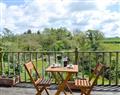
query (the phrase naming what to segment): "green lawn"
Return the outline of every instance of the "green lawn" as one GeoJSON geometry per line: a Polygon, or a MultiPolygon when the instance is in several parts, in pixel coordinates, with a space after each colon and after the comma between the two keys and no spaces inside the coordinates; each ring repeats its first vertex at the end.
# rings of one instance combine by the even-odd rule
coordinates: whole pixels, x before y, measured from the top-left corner
{"type": "Polygon", "coordinates": [[[106,49],[104,50],[111,51],[120,51],[120,44],[117,44],[113,43],[115,44],[109,43],[102,43],[102,46],[106,49]]]}

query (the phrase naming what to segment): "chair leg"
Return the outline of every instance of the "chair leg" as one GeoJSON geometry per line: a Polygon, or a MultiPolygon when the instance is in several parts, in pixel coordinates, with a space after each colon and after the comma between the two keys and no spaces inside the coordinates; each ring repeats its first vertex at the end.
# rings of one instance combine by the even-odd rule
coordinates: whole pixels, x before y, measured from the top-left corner
{"type": "Polygon", "coordinates": [[[66,94],[65,90],[63,90],[64,94],[67,95],[67,92],[66,94]]]}
{"type": "Polygon", "coordinates": [[[81,93],[81,95],[90,95],[92,94],[87,94],[81,93]]]}
{"type": "Polygon", "coordinates": [[[44,88],[47,94],[48,95],[49,95],[49,93],[46,87],[44,88]]]}
{"type": "Polygon", "coordinates": [[[81,95],[84,95],[82,92],[81,95]]]}
{"type": "Polygon", "coordinates": [[[36,95],[41,95],[41,94],[44,89],[44,87],[39,88],[41,89],[37,89],[37,91],[36,95]]]}
{"type": "Polygon", "coordinates": [[[39,92],[37,92],[36,95],[41,95],[41,93],[39,92]]]}

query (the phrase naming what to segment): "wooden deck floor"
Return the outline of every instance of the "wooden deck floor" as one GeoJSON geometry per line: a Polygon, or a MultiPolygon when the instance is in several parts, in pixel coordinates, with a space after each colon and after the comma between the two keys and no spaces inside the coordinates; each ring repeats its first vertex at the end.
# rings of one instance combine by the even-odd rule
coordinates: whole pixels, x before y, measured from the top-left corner
{"type": "MultiPolygon", "coordinates": [[[[15,87],[0,87],[0,95],[35,95],[36,91],[33,86],[24,86],[26,87],[22,86],[17,86],[15,87]]],[[[115,86],[111,87],[95,87],[95,89],[93,90],[91,95],[120,95],[120,87],[116,87],[115,86]]],[[[56,91],[56,90],[57,89],[53,88],[49,90],[50,94],[50,95],[54,95],[56,91]]],[[[73,91],[73,94],[72,95],[80,95],[80,91],[73,91]]],[[[42,95],[46,95],[45,91],[44,93],[43,91],[42,95]]],[[[68,91],[68,95],[71,95],[69,92],[68,91]]],[[[59,94],[62,95],[64,95],[64,93],[59,94]]]]}

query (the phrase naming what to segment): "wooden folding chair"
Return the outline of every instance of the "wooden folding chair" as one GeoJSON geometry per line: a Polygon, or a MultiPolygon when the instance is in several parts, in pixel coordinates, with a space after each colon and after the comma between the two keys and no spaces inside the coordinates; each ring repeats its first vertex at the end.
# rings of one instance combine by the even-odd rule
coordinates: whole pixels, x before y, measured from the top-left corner
{"type": "Polygon", "coordinates": [[[31,80],[33,84],[37,91],[36,95],[41,95],[42,91],[44,91],[45,90],[47,94],[48,95],[49,95],[49,93],[47,89],[48,86],[50,86],[51,80],[47,80],[42,77],[41,78],[35,66],[32,62],[32,61],[29,62],[24,64],[25,69],[26,69],[31,80]],[[36,78],[31,74],[36,73],[36,78]]]}
{"type": "Polygon", "coordinates": [[[97,80],[102,72],[103,70],[104,65],[102,64],[97,64],[94,70],[93,71],[92,75],[91,76],[88,80],[86,79],[76,79],[75,81],[75,85],[79,87],[81,91],[81,95],[90,95],[91,92],[93,88],[96,84],[97,80]]]}

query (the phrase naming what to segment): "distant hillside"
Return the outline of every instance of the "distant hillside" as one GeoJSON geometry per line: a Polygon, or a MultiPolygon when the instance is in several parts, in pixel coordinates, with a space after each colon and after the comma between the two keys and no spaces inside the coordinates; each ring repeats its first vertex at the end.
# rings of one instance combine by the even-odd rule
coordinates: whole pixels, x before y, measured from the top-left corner
{"type": "Polygon", "coordinates": [[[115,37],[113,38],[106,38],[101,42],[107,43],[120,44],[120,38],[119,37],[115,37]]]}
{"type": "Polygon", "coordinates": [[[120,38],[116,37],[112,38],[105,38],[105,39],[101,41],[101,44],[104,48],[106,50],[111,51],[109,50],[115,51],[119,51],[120,49],[120,38]]]}

